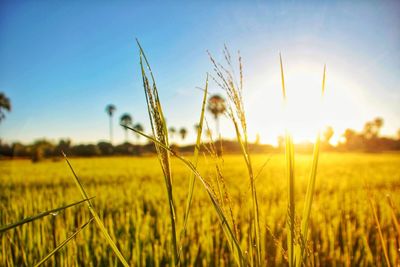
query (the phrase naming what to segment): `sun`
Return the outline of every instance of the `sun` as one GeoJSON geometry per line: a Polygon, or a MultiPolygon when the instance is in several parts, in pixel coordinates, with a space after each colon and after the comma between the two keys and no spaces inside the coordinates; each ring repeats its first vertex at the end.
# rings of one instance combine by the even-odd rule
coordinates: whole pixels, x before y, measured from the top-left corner
{"type": "Polygon", "coordinates": [[[285,127],[292,135],[295,142],[313,141],[323,125],[323,102],[324,100],[322,94],[322,75],[316,75],[316,73],[311,73],[305,70],[305,68],[301,68],[299,72],[293,73],[288,77],[286,93],[287,98],[283,105],[284,121],[285,127]]]}

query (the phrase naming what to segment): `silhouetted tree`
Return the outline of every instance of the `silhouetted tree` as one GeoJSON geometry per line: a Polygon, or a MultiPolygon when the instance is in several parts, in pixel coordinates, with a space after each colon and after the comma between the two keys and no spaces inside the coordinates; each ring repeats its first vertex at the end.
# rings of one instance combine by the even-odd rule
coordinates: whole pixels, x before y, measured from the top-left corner
{"type": "Polygon", "coordinates": [[[179,132],[181,136],[182,140],[184,140],[187,134],[187,132],[186,128],[182,127],[179,132]]]}
{"type": "Polygon", "coordinates": [[[172,126],[170,127],[169,127],[168,131],[170,135],[170,138],[173,139],[176,133],[176,128],[172,126]]]}
{"type": "Polygon", "coordinates": [[[217,94],[212,96],[208,99],[208,103],[207,110],[213,115],[216,122],[216,131],[219,137],[220,137],[219,117],[222,114],[226,111],[226,106],[225,99],[221,96],[217,94]]]}
{"type": "Polygon", "coordinates": [[[131,127],[133,122],[133,120],[130,114],[126,113],[124,113],[120,118],[120,123],[122,125],[125,134],[125,142],[128,142],[128,129],[123,126],[125,126],[131,127]]]}
{"type": "Polygon", "coordinates": [[[379,136],[380,131],[383,125],[383,121],[384,122],[382,118],[378,117],[374,119],[375,132],[375,136],[379,136]]]}
{"type": "Polygon", "coordinates": [[[374,126],[373,122],[366,122],[363,129],[363,136],[367,139],[373,138],[372,137],[374,133],[374,126]]]}
{"type": "Polygon", "coordinates": [[[115,105],[111,104],[110,104],[106,106],[106,113],[108,114],[109,118],[109,127],[110,141],[111,145],[113,143],[113,139],[112,124],[112,119],[113,115],[116,110],[116,109],[115,105]]]}
{"type": "Polygon", "coordinates": [[[63,152],[68,155],[70,153],[71,141],[72,140],[66,139],[61,139],[55,149],[56,150],[55,153],[57,155],[61,155],[62,151],[63,152]]]}
{"type": "MultiPolygon", "coordinates": [[[[136,123],[133,128],[138,131],[141,132],[145,131],[144,130],[144,126],[143,128],[142,124],[138,123],[136,123]]],[[[140,134],[136,133],[135,134],[138,142],[141,136],[140,134]]]]}
{"type": "Polygon", "coordinates": [[[4,111],[10,112],[11,110],[11,103],[9,99],[4,93],[0,92],[0,123],[4,118],[5,120],[5,113],[4,111]]]}
{"type": "Polygon", "coordinates": [[[112,144],[108,142],[99,142],[97,145],[98,149],[99,148],[101,155],[107,155],[105,156],[112,155],[113,155],[114,152],[114,148],[112,144]]]}
{"type": "Polygon", "coordinates": [[[376,139],[379,135],[381,129],[383,125],[383,119],[379,117],[378,117],[373,120],[374,121],[369,121],[365,123],[363,131],[363,134],[366,139],[376,139]]]}

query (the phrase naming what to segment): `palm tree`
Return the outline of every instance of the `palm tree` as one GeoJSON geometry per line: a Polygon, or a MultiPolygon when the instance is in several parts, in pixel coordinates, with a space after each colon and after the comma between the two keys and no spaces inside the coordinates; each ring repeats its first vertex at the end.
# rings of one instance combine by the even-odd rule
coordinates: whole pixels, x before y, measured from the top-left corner
{"type": "Polygon", "coordinates": [[[109,128],[110,140],[111,145],[113,141],[112,122],[112,119],[113,115],[116,110],[116,109],[115,105],[111,104],[107,105],[105,110],[109,117],[109,128]]]}
{"type": "Polygon", "coordinates": [[[219,137],[220,137],[219,120],[219,116],[225,112],[226,110],[226,106],[225,99],[221,96],[217,94],[212,96],[208,99],[208,104],[207,108],[210,113],[212,113],[216,122],[216,131],[219,137]]]}
{"type": "Polygon", "coordinates": [[[187,134],[187,132],[186,128],[182,127],[179,132],[181,136],[182,140],[184,140],[187,134]]]}
{"type": "Polygon", "coordinates": [[[4,118],[5,120],[5,114],[3,110],[7,110],[9,113],[11,110],[11,103],[9,99],[5,94],[1,92],[0,95],[0,123],[4,118]]]}
{"type": "MultiPolygon", "coordinates": [[[[140,132],[143,132],[144,131],[144,127],[141,125],[143,124],[137,123],[133,126],[134,129],[140,132]]],[[[137,140],[139,141],[140,137],[140,134],[136,133],[137,140]]]]}
{"type": "Polygon", "coordinates": [[[172,126],[170,127],[169,127],[168,131],[170,135],[170,138],[173,139],[175,134],[176,134],[176,128],[172,126]]]}
{"type": "Polygon", "coordinates": [[[132,126],[133,119],[132,118],[130,114],[126,113],[124,113],[120,118],[120,124],[121,124],[123,128],[125,132],[125,141],[127,144],[128,140],[128,133],[127,131],[128,129],[124,127],[123,126],[132,126]]]}

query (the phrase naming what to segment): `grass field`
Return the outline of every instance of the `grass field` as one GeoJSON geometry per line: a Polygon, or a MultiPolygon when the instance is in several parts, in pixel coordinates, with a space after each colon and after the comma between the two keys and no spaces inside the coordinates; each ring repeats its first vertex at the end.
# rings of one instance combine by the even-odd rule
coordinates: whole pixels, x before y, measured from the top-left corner
{"type": "MultiPolygon", "coordinates": [[[[396,207],[400,205],[400,154],[350,154],[322,153],[319,163],[315,197],[312,208],[308,257],[316,266],[385,266],[384,256],[365,187],[367,183],[377,207],[377,213],[392,265],[399,264],[399,237],[396,231],[392,212],[399,219],[399,213],[393,210],[388,203],[387,195],[390,195],[396,207]]],[[[132,266],[165,266],[172,256],[168,203],[161,169],[155,157],[117,157],[113,158],[70,159],[90,196],[95,196],[94,206],[124,256],[132,266]]],[[[28,216],[82,199],[65,161],[35,163],[25,160],[9,161],[0,161],[0,224],[3,225],[17,221],[28,216]]],[[[285,162],[283,154],[253,156],[253,163],[256,174],[268,159],[267,164],[256,179],[256,184],[259,202],[263,258],[272,266],[286,265],[286,234],[285,227],[287,203],[287,183],[285,177],[285,162]]],[[[43,257],[91,217],[85,203],[1,234],[0,266],[31,266],[43,257]]],[[[197,182],[186,236],[183,240],[181,260],[184,266],[231,266],[235,264],[218,219],[203,188],[197,182]]],[[[200,171],[216,192],[225,185],[229,199],[222,188],[224,207],[229,215],[231,207],[238,238],[243,248],[248,248],[251,225],[248,220],[251,209],[251,192],[242,155],[227,155],[222,163],[223,185],[215,183],[216,172],[211,158],[202,158],[199,164],[200,171]]],[[[71,242],[47,262],[46,266],[116,266],[120,264],[94,223],[90,225],[71,242]]],[[[181,229],[190,172],[186,167],[173,158],[173,179],[178,231],[181,229]]],[[[296,209],[302,210],[311,160],[311,155],[296,155],[296,209]]]]}

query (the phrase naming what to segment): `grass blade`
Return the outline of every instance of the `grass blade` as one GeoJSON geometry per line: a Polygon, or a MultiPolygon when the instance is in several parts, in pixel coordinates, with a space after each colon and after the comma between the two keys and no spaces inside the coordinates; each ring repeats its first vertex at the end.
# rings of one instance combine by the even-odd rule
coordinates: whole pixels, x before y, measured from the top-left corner
{"type": "Polygon", "coordinates": [[[377,213],[375,203],[373,194],[368,186],[366,184],[367,196],[370,206],[373,216],[379,236],[382,248],[386,263],[387,266],[390,267],[391,265],[388,254],[387,249],[383,235],[382,230],[377,213]]]}
{"type": "MultiPolygon", "coordinates": [[[[318,162],[319,158],[320,142],[320,133],[318,133],[316,139],[313,153],[312,166],[310,174],[309,181],[307,188],[304,207],[302,216],[301,225],[300,235],[301,243],[297,245],[296,250],[296,266],[300,266],[302,264],[303,260],[308,237],[308,230],[310,221],[311,209],[314,194],[318,162]]],[[[322,84],[322,91],[321,96],[323,97],[325,90],[326,70],[326,66],[324,66],[322,84]]]]}
{"type": "MultiPolygon", "coordinates": [[[[286,128],[285,141],[285,147],[286,169],[286,173],[288,184],[288,212],[287,225],[288,231],[287,235],[288,249],[288,258],[289,266],[294,266],[295,264],[294,254],[295,224],[295,211],[294,188],[294,149],[293,140],[291,135],[286,128]]],[[[287,101],[283,66],[281,54],[280,55],[280,63],[281,77],[283,98],[285,106],[287,101]]]]}
{"type": "MultiPolygon", "coordinates": [[[[261,266],[261,260],[262,256],[261,252],[261,240],[260,227],[259,210],[253,168],[249,151],[248,140],[247,126],[243,98],[243,67],[240,53],[238,53],[238,61],[240,73],[240,84],[235,79],[235,72],[230,53],[227,47],[225,45],[223,52],[227,66],[225,67],[221,64],[216,62],[209,52],[210,59],[213,65],[218,81],[214,77],[214,81],[226,92],[230,103],[228,111],[228,116],[234,124],[237,140],[240,146],[242,154],[244,158],[250,182],[252,197],[252,214],[250,219],[253,225],[252,230],[252,235],[250,243],[252,248],[255,247],[255,266],[261,266]]],[[[253,253],[249,254],[253,256],[253,253]]]]}
{"type": "Polygon", "coordinates": [[[76,231],[70,236],[62,242],[46,256],[36,264],[35,263],[34,267],[37,267],[41,265],[45,262],[61,249],[78,234],[89,224],[93,221],[94,218],[92,217],[89,221],[84,224],[76,231]]]}
{"type": "Polygon", "coordinates": [[[73,174],[74,180],[81,194],[84,199],[88,199],[87,203],[89,210],[94,218],[94,219],[100,230],[103,234],[106,240],[107,241],[114,252],[123,265],[127,267],[129,265],[125,259],[108,233],[103,223],[99,217],[92,204],[80,180],[76,174],[73,168],[65,154],[63,152],[63,155],[69,167],[73,174]]]}
{"type": "Polygon", "coordinates": [[[52,214],[57,213],[68,208],[78,205],[86,201],[88,201],[91,199],[86,199],[70,204],[54,209],[48,211],[42,212],[36,215],[29,217],[23,219],[17,222],[0,227],[0,233],[2,233],[6,231],[17,227],[29,222],[31,222],[44,217],[52,214]]]}
{"type": "MultiPolygon", "coordinates": [[[[169,147],[168,134],[168,130],[165,118],[163,114],[161,103],[159,99],[157,87],[151,68],[143,50],[138,40],[136,41],[140,50],[140,63],[142,75],[144,91],[145,91],[147,106],[153,134],[157,140],[164,144],[167,147],[169,147]],[[145,65],[150,73],[152,85],[151,86],[144,67],[145,65]]],[[[155,145],[160,164],[163,171],[169,205],[171,225],[171,233],[174,252],[173,263],[175,266],[179,261],[179,252],[177,239],[176,220],[176,215],[173,194],[172,176],[170,162],[170,154],[168,150],[161,149],[156,143],[155,145]]]]}
{"type": "MultiPolygon", "coordinates": [[[[204,95],[203,97],[201,113],[199,122],[197,132],[196,144],[194,150],[194,158],[193,163],[194,167],[197,167],[198,157],[201,143],[201,139],[203,128],[204,117],[207,97],[208,89],[208,74],[206,80],[206,85],[204,91],[204,95]]],[[[185,234],[188,220],[192,201],[193,197],[194,187],[196,179],[195,174],[191,172],[189,184],[189,187],[185,210],[184,217],[183,229],[181,231],[181,235],[180,233],[181,239],[185,234]]]]}
{"type": "Polygon", "coordinates": [[[197,178],[201,183],[205,189],[214,207],[223,228],[225,234],[229,242],[236,261],[239,266],[245,266],[249,265],[245,257],[237,239],[236,238],[233,231],[229,225],[225,215],[224,214],[222,209],[218,203],[218,201],[209,185],[201,175],[198,171],[196,167],[189,161],[183,157],[179,155],[169,147],[150,136],[144,133],[125,125],[120,125],[142,136],[156,144],[162,148],[168,151],[183,163],[187,167],[194,173],[197,178]]]}

